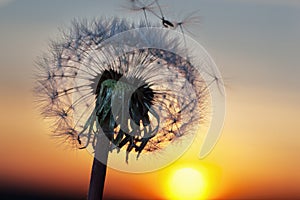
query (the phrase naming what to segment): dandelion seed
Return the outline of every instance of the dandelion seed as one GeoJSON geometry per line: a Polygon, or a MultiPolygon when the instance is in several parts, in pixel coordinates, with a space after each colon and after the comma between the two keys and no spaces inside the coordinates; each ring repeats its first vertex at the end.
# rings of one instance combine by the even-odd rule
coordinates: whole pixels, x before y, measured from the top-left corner
{"type": "Polygon", "coordinates": [[[149,3],[149,1],[135,0],[129,0],[130,4],[130,6],[122,6],[125,8],[135,12],[143,11],[144,16],[146,21],[147,26],[149,27],[149,22],[147,12],[151,13],[151,14],[160,19],[163,26],[163,27],[168,28],[173,28],[174,26],[174,24],[170,21],[166,19],[163,13],[160,5],[158,2],[158,0],[155,0],[149,3]],[[158,8],[160,15],[155,12],[155,9],[158,8]]]}
{"type": "MultiPolygon", "coordinates": [[[[186,31],[192,35],[195,35],[190,31],[189,31],[188,27],[197,25],[201,22],[201,18],[198,15],[198,11],[194,11],[194,12],[187,14],[186,16],[179,20],[175,22],[174,23],[174,28],[177,29],[179,28],[180,32],[182,33],[184,42],[185,48],[189,48],[187,47],[186,36],[185,31],[186,31]]],[[[187,58],[188,60],[188,56],[187,54],[187,58]]]]}
{"type": "Polygon", "coordinates": [[[155,0],[155,2],[157,6],[159,9],[161,16],[159,16],[155,13],[153,13],[154,15],[160,19],[161,19],[162,23],[162,25],[166,28],[174,27],[174,24],[168,20],[166,20],[161,8],[160,3],[159,5],[158,0],[155,0]]]}
{"type": "Polygon", "coordinates": [[[129,0],[130,6],[122,6],[126,9],[128,9],[134,12],[138,12],[142,11],[146,22],[147,26],[149,26],[149,23],[147,13],[148,12],[154,13],[155,6],[154,5],[155,2],[144,1],[140,0],[129,0]]]}
{"type": "Polygon", "coordinates": [[[192,35],[194,35],[194,33],[190,31],[189,32],[189,27],[194,26],[196,26],[200,24],[201,22],[201,18],[198,13],[200,12],[198,10],[187,14],[179,20],[178,19],[175,23],[174,21],[174,27],[177,28],[179,27],[181,32],[184,34],[184,30],[188,32],[192,35]]]}

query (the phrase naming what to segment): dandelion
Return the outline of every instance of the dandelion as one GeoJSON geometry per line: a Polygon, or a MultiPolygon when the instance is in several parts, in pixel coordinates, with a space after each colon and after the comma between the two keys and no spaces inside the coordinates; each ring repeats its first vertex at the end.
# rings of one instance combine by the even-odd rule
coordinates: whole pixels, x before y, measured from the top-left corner
{"type": "Polygon", "coordinates": [[[206,71],[196,67],[192,60],[185,58],[186,50],[182,45],[181,37],[171,35],[169,30],[156,28],[150,29],[144,23],[132,24],[125,20],[113,19],[96,19],[91,22],[83,21],[73,21],[71,28],[63,33],[62,39],[50,45],[50,51],[42,56],[37,63],[36,81],[35,92],[39,108],[43,116],[52,122],[53,135],[62,137],[64,142],[68,141],[78,149],[88,149],[94,156],[88,199],[98,199],[102,197],[106,172],[106,167],[109,163],[109,155],[114,153],[118,154],[125,153],[125,162],[130,164],[130,155],[133,154],[138,159],[144,155],[162,151],[179,139],[194,134],[205,120],[210,100],[209,88],[210,84],[201,73],[206,71]]]}

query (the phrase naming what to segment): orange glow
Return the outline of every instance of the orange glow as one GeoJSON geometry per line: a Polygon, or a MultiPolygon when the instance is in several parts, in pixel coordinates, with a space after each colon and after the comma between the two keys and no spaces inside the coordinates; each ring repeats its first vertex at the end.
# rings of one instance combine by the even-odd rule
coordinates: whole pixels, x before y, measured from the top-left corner
{"type": "MultiPolygon", "coordinates": [[[[137,174],[123,173],[108,169],[105,191],[106,198],[127,199],[175,199],[169,188],[170,181],[177,170],[188,167],[195,169],[200,172],[203,178],[204,188],[201,198],[214,199],[231,199],[248,198],[255,199],[273,197],[299,197],[298,188],[300,177],[297,167],[300,163],[298,154],[299,134],[291,134],[299,132],[299,126],[294,126],[298,119],[291,111],[300,106],[289,102],[290,106],[280,112],[282,117],[278,117],[274,114],[280,111],[280,104],[273,102],[264,107],[253,100],[254,104],[247,107],[246,99],[250,98],[251,94],[246,94],[242,97],[232,98],[228,105],[228,119],[226,123],[220,140],[211,154],[203,160],[198,159],[200,145],[194,145],[177,161],[169,166],[153,173],[137,174]],[[258,117],[255,110],[262,111],[258,117]],[[292,133],[289,135],[282,135],[281,133],[292,133]],[[245,122],[250,117],[251,123],[245,122]],[[269,109],[270,114],[264,112],[269,109]],[[281,123],[281,126],[273,126],[281,123]]],[[[71,193],[78,196],[87,194],[92,158],[86,151],[70,151],[64,144],[60,144],[55,138],[49,136],[50,132],[46,123],[41,119],[30,105],[32,101],[27,93],[16,93],[8,95],[3,95],[0,99],[0,109],[2,113],[0,117],[0,154],[1,158],[0,173],[1,182],[6,185],[11,184],[21,187],[30,187],[38,191],[43,189],[63,193],[71,193]]],[[[161,155],[157,154],[152,156],[155,163],[155,157],[161,155]]],[[[255,94],[259,96],[259,92],[257,89],[255,94]]],[[[3,93],[8,93],[6,88],[3,93]]]]}

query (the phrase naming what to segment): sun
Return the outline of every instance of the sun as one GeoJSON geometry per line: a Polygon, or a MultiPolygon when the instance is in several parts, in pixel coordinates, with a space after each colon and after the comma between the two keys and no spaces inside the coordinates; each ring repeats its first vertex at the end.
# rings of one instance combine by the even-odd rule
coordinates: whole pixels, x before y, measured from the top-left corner
{"type": "Polygon", "coordinates": [[[198,170],[191,168],[183,168],[176,170],[170,179],[169,184],[169,194],[172,200],[173,199],[202,199],[203,197],[204,189],[205,183],[204,185],[204,180],[202,175],[198,170]]]}

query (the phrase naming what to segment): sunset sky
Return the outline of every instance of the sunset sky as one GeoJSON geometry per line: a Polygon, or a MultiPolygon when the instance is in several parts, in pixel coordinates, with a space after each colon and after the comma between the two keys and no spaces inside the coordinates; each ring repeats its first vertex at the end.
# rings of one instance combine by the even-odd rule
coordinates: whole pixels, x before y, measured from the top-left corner
{"type": "MultiPolygon", "coordinates": [[[[224,78],[226,90],[226,117],[221,137],[213,151],[205,159],[199,159],[199,146],[193,146],[178,160],[171,165],[158,171],[142,174],[133,174],[116,171],[112,169],[108,170],[105,192],[105,198],[142,199],[171,199],[176,195],[174,190],[170,189],[175,172],[183,168],[193,168],[202,175],[201,198],[210,199],[247,199],[300,198],[299,186],[300,182],[300,120],[299,116],[300,106],[300,69],[299,65],[300,51],[300,1],[294,0],[160,0],[161,4],[171,19],[199,9],[199,15],[202,19],[199,25],[189,27],[192,33],[192,37],[205,47],[216,63],[224,78]]],[[[107,16],[116,16],[130,19],[141,18],[141,14],[128,12],[122,7],[127,1],[119,0],[0,0],[0,138],[0,195],[14,195],[18,197],[30,196],[56,198],[84,199],[87,193],[92,163],[92,157],[84,150],[71,150],[50,136],[51,131],[38,114],[33,103],[32,84],[32,75],[36,58],[46,51],[50,39],[56,39],[59,34],[59,28],[67,27],[74,18],[88,18],[107,16]]]]}

